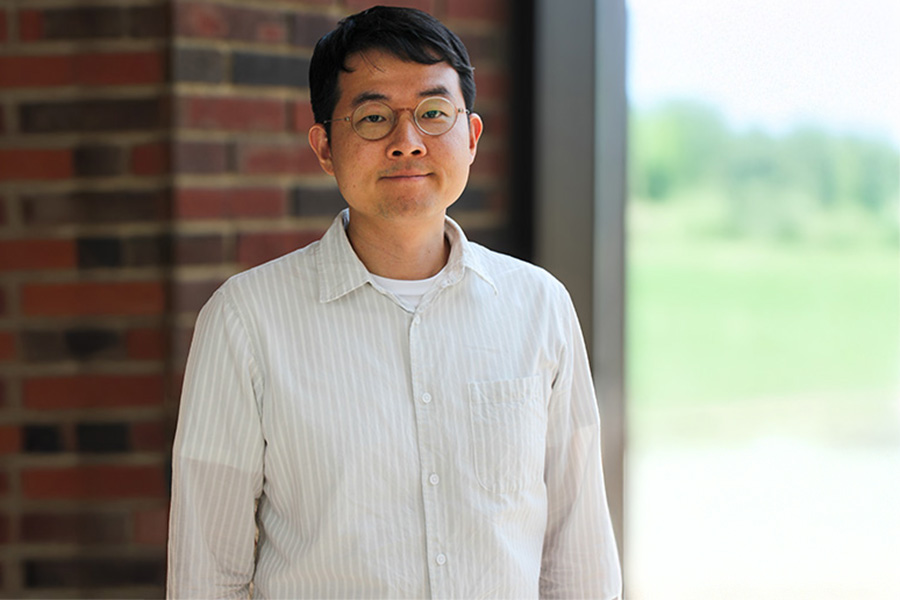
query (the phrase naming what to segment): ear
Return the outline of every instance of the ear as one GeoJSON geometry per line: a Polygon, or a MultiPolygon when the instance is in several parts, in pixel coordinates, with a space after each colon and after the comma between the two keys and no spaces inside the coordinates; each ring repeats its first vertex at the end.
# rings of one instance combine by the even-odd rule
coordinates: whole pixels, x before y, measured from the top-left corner
{"type": "Polygon", "coordinates": [[[483,122],[480,116],[476,113],[472,113],[468,118],[469,124],[469,148],[471,156],[470,163],[474,161],[477,151],[477,145],[483,131],[483,122]]]}
{"type": "Polygon", "coordinates": [[[316,155],[322,169],[330,175],[334,175],[334,168],[330,143],[324,125],[317,123],[310,128],[308,136],[309,143],[313,151],[316,155]]]}

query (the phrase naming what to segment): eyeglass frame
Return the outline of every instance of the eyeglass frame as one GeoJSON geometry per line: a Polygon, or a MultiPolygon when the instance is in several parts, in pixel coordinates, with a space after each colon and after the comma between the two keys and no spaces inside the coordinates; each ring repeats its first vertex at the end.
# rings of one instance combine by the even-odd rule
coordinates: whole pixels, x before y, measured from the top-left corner
{"type": "Polygon", "coordinates": [[[407,111],[411,113],[414,124],[419,131],[426,135],[435,137],[446,134],[455,127],[459,114],[471,115],[470,109],[456,107],[450,100],[442,96],[430,96],[422,99],[414,108],[393,108],[385,102],[378,100],[370,100],[357,106],[352,112],[350,116],[339,118],[325,120],[321,122],[322,125],[343,121],[349,122],[353,131],[362,139],[369,141],[379,141],[389,136],[396,128],[400,121],[400,114],[407,111]],[[359,133],[353,122],[353,116],[360,108],[371,103],[381,104],[390,110],[395,116],[393,125],[384,135],[377,138],[368,138],[359,133]],[[415,111],[426,102],[435,99],[443,100],[455,108],[453,123],[444,131],[440,133],[431,133],[427,131],[420,125],[415,111]]]}

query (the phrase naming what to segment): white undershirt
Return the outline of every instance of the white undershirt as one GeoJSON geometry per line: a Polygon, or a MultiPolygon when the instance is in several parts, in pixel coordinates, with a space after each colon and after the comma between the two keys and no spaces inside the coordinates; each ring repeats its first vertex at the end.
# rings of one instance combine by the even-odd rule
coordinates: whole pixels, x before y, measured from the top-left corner
{"type": "Polygon", "coordinates": [[[429,291],[436,280],[441,275],[441,271],[439,273],[427,279],[415,280],[402,280],[387,278],[371,274],[374,281],[385,290],[397,297],[404,307],[413,312],[415,311],[423,296],[429,291]]]}

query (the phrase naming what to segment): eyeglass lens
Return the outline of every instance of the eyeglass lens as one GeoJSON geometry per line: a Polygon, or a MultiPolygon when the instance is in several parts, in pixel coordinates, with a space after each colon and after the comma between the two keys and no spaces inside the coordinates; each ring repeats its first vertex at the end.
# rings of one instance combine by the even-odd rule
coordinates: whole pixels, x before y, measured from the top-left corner
{"type": "MultiPolygon", "coordinates": [[[[372,101],[359,106],[353,113],[351,122],[354,129],[361,137],[370,140],[380,139],[390,134],[396,125],[399,117],[398,112],[382,102],[372,101]]],[[[429,135],[440,135],[450,130],[455,123],[458,113],[457,109],[448,99],[438,97],[424,99],[414,110],[413,114],[415,123],[420,130],[429,135]]]]}

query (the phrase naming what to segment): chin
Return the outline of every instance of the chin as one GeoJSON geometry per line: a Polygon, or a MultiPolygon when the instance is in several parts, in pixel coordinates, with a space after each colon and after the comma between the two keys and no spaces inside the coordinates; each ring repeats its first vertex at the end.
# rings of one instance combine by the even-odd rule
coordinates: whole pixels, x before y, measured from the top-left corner
{"type": "Polygon", "coordinates": [[[387,218],[420,217],[431,215],[440,209],[440,205],[432,200],[417,198],[398,198],[382,204],[380,208],[380,212],[382,216],[387,218]]]}

